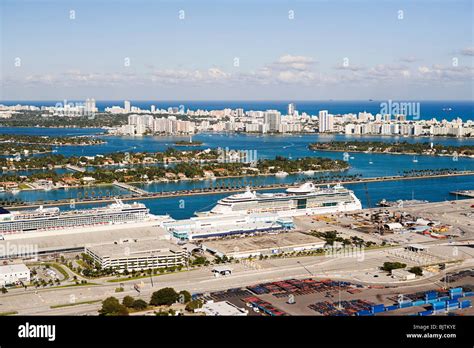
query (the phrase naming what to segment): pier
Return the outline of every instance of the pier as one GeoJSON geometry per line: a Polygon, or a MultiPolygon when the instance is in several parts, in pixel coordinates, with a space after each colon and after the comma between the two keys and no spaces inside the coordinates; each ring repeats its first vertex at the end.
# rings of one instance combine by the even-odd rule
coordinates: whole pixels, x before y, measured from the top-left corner
{"type": "Polygon", "coordinates": [[[123,189],[125,189],[138,194],[143,195],[147,195],[151,194],[147,191],[134,186],[128,184],[115,181],[114,180],[113,185],[123,189]]]}
{"type": "Polygon", "coordinates": [[[451,191],[450,193],[451,195],[460,196],[472,198],[474,198],[474,190],[461,190],[457,191],[451,191]]]}
{"type": "Polygon", "coordinates": [[[69,164],[68,164],[64,166],[66,167],[65,168],[69,170],[82,173],[86,172],[86,168],[81,167],[69,164]]]}
{"type": "MultiPolygon", "coordinates": [[[[113,197],[109,196],[101,197],[91,197],[75,200],[76,205],[82,204],[105,203],[113,202],[116,197],[124,201],[180,197],[196,195],[207,195],[228,193],[229,194],[245,191],[246,186],[211,187],[189,190],[154,192],[149,192],[128,184],[118,182],[113,185],[132,191],[133,193],[113,197]]],[[[345,185],[350,184],[362,184],[376,182],[397,181],[406,180],[429,179],[441,178],[453,176],[467,176],[474,175],[474,171],[463,171],[459,172],[446,174],[428,175],[400,176],[389,176],[383,177],[363,178],[325,182],[314,182],[315,186],[323,187],[323,186],[339,184],[345,185]]],[[[8,208],[34,208],[40,206],[54,206],[71,205],[70,199],[64,199],[62,200],[40,201],[25,205],[14,204],[4,206],[8,208]]],[[[291,184],[251,185],[251,189],[257,191],[285,189],[297,186],[302,183],[291,184]]]]}

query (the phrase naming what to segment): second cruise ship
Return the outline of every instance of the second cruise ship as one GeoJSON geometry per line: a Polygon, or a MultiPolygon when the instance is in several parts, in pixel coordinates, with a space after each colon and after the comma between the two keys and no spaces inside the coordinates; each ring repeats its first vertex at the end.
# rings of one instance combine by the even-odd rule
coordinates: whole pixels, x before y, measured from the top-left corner
{"type": "Polygon", "coordinates": [[[362,208],[360,200],[355,195],[353,191],[349,190],[338,184],[332,187],[322,188],[317,187],[314,183],[309,182],[295,188],[288,188],[284,193],[257,193],[249,188],[243,193],[235,194],[222,199],[218,201],[216,206],[209,211],[205,212],[196,212],[196,216],[211,216],[241,214],[264,213],[276,213],[280,216],[291,216],[320,214],[358,210],[362,208]]]}
{"type": "Polygon", "coordinates": [[[109,225],[144,222],[154,220],[161,218],[169,219],[169,216],[155,216],[149,213],[149,209],[143,203],[138,203],[126,204],[117,199],[116,202],[103,207],[79,210],[61,211],[58,207],[48,208],[41,207],[34,210],[28,210],[10,211],[0,207],[0,236],[4,235],[22,233],[68,229],[72,229],[89,228],[94,226],[109,225]]]}

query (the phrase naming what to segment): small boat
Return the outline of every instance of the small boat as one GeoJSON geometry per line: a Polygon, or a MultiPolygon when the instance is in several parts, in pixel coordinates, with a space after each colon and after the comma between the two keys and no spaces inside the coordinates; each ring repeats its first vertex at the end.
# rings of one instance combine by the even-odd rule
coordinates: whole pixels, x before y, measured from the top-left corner
{"type": "Polygon", "coordinates": [[[306,170],[308,171],[303,171],[303,174],[309,176],[311,176],[315,174],[315,171],[313,170],[306,170]]]}
{"type": "Polygon", "coordinates": [[[418,159],[416,157],[415,155],[412,161],[413,163],[417,163],[418,161],[418,159]]]}
{"type": "Polygon", "coordinates": [[[373,161],[369,161],[369,164],[373,164],[373,161]]]}
{"type": "Polygon", "coordinates": [[[284,177],[288,176],[288,173],[284,171],[277,171],[279,172],[275,173],[275,176],[278,177],[284,177]]]}
{"type": "Polygon", "coordinates": [[[350,159],[354,159],[354,156],[350,156],[350,159]]]}

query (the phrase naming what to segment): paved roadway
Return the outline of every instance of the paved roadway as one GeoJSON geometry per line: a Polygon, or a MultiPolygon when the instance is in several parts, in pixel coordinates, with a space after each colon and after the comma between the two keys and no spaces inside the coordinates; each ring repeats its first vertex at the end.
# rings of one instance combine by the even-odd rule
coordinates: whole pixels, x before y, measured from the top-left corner
{"type": "MultiPolygon", "coordinates": [[[[193,293],[213,291],[290,278],[317,277],[327,277],[351,280],[357,279],[357,274],[361,275],[369,271],[373,271],[385,261],[394,259],[381,250],[365,251],[364,259],[358,261],[354,258],[331,258],[320,256],[283,259],[274,259],[261,262],[262,269],[250,269],[241,264],[232,264],[235,272],[229,276],[216,278],[212,275],[209,267],[190,271],[157,276],[153,278],[154,287],[152,287],[150,277],[132,281],[123,282],[125,291],[121,293],[115,293],[115,289],[121,285],[117,282],[92,281],[100,285],[63,288],[27,289],[29,290],[15,289],[6,294],[0,296],[0,312],[15,311],[22,315],[73,315],[96,314],[101,305],[100,303],[75,305],[73,306],[51,309],[51,305],[63,305],[71,302],[71,297],[74,297],[76,302],[101,300],[109,296],[120,298],[129,295],[149,301],[152,292],[160,288],[169,286],[179,290],[186,289],[193,293]],[[144,285],[140,295],[133,289],[133,285],[143,281],[144,285]]],[[[433,284],[433,280],[424,279],[414,282],[403,282],[404,286],[419,285],[425,283],[433,284]]],[[[457,265],[456,269],[474,266],[473,260],[468,260],[462,265],[457,265]]]]}

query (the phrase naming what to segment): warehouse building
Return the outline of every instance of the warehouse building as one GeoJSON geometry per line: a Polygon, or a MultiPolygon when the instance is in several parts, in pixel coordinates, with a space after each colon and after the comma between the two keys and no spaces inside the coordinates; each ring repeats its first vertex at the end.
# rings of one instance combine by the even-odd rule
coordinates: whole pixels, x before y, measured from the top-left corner
{"type": "Polygon", "coordinates": [[[325,241],[313,236],[297,232],[286,232],[270,235],[263,235],[245,238],[237,238],[203,242],[202,248],[220,257],[235,258],[240,258],[255,257],[280,254],[303,251],[308,251],[320,249],[324,247],[325,241]]]}
{"type": "Polygon", "coordinates": [[[122,271],[126,269],[129,271],[136,270],[143,270],[157,268],[161,268],[185,265],[187,261],[187,251],[167,241],[155,239],[147,240],[132,240],[128,239],[112,243],[89,246],[85,247],[85,253],[92,257],[95,262],[99,263],[102,268],[111,268],[115,270],[122,271]]]}
{"type": "Polygon", "coordinates": [[[30,281],[30,271],[26,265],[22,263],[16,264],[8,264],[0,266],[0,288],[7,285],[16,284],[20,282],[27,283],[30,281]]]}

